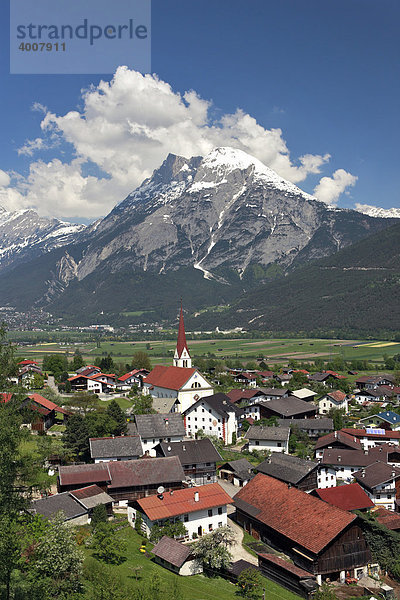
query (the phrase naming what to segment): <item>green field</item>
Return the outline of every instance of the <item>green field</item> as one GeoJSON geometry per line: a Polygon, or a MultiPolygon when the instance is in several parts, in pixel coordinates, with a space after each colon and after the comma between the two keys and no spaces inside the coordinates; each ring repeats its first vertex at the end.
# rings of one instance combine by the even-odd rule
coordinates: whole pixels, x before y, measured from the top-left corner
{"type": "MultiPolygon", "coordinates": [[[[149,582],[156,572],[160,577],[163,589],[168,590],[173,589],[174,580],[177,581],[181,598],[185,600],[238,600],[237,586],[220,577],[214,577],[210,578],[203,575],[181,577],[154,563],[148,556],[144,556],[139,551],[143,538],[138,535],[134,529],[128,526],[117,533],[127,543],[127,560],[120,565],[113,567],[125,580],[134,586],[140,586],[149,582]],[[137,582],[135,573],[139,573],[137,582]],[[139,566],[140,570],[135,571],[139,566]]],[[[299,600],[299,596],[279,586],[266,578],[262,578],[266,591],[266,598],[273,600],[299,600]]],[[[87,556],[92,553],[86,550],[87,556]]],[[[149,543],[148,550],[153,546],[149,543]]]]}
{"type": "MultiPolygon", "coordinates": [[[[391,356],[400,353],[400,343],[379,341],[310,339],[211,339],[207,340],[187,340],[192,357],[207,357],[211,355],[217,358],[235,358],[246,361],[262,358],[269,364],[286,364],[291,358],[300,361],[312,361],[318,358],[325,360],[331,360],[337,357],[350,361],[355,359],[372,361],[378,363],[382,363],[384,354],[391,356]]],[[[70,359],[78,348],[88,363],[93,362],[96,358],[111,354],[115,362],[130,363],[135,352],[140,350],[148,353],[153,364],[170,364],[175,346],[175,341],[160,340],[151,342],[141,341],[114,342],[110,341],[101,342],[98,347],[95,342],[69,343],[48,343],[19,347],[17,352],[20,357],[36,359],[40,362],[46,354],[57,353],[66,353],[70,359]]]]}

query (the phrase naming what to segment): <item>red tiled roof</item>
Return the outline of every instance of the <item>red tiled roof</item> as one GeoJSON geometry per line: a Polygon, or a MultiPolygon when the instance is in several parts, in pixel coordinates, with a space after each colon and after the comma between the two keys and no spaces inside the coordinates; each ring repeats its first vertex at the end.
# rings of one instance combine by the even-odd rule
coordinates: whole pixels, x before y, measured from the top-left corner
{"type": "Polygon", "coordinates": [[[331,370],[327,370],[324,372],[336,378],[341,379],[345,379],[346,377],[342,375],[338,374],[338,373],[331,370]]]}
{"type": "Polygon", "coordinates": [[[233,389],[226,394],[229,398],[232,403],[235,403],[242,399],[250,399],[257,395],[257,394],[261,391],[256,389],[248,390],[233,389]]]}
{"type": "Polygon", "coordinates": [[[373,507],[374,505],[372,501],[361,487],[356,483],[335,487],[315,490],[315,491],[321,499],[329,504],[348,511],[357,510],[373,507]]]}
{"type": "Polygon", "coordinates": [[[6,403],[10,401],[12,397],[12,395],[14,394],[10,393],[2,392],[4,393],[0,393],[1,401],[2,403],[6,403]]]}
{"type": "Polygon", "coordinates": [[[256,553],[263,559],[268,562],[270,562],[295,575],[301,579],[307,578],[308,579],[314,579],[315,575],[300,568],[278,556],[273,554],[261,553],[256,553]]]}
{"type": "Polygon", "coordinates": [[[181,305],[179,322],[179,326],[177,344],[176,348],[179,359],[180,358],[185,348],[190,357],[190,354],[187,345],[184,324],[183,314],[182,303],[181,305]]]}
{"type": "Polygon", "coordinates": [[[316,554],[321,551],[331,542],[349,525],[355,520],[356,516],[336,507],[328,505],[323,501],[293,487],[289,488],[287,484],[264,474],[258,473],[250,482],[235,495],[234,501],[239,500],[249,507],[256,519],[302,547],[316,554]],[[254,514],[253,507],[258,511],[254,514]]]}
{"type": "Polygon", "coordinates": [[[171,366],[156,365],[145,379],[145,383],[158,387],[175,390],[181,389],[184,385],[197,370],[194,368],[187,368],[171,366]]]}
{"type": "Polygon", "coordinates": [[[114,374],[109,374],[101,373],[102,372],[93,375],[90,375],[89,378],[90,379],[94,380],[100,377],[105,377],[115,379],[116,377],[116,375],[114,374]]]}
{"type": "Polygon", "coordinates": [[[380,508],[373,513],[376,518],[378,522],[384,525],[389,529],[396,531],[400,530],[400,516],[399,514],[384,508],[380,508]]]}
{"type": "Polygon", "coordinates": [[[363,438],[365,437],[371,440],[375,439],[379,440],[400,439],[400,431],[396,431],[386,430],[384,434],[380,434],[372,433],[367,432],[366,429],[346,428],[342,428],[338,433],[342,432],[348,435],[353,436],[357,438],[363,438]]]}
{"type": "Polygon", "coordinates": [[[340,403],[344,401],[346,397],[346,394],[343,392],[339,390],[335,390],[337,391],[329,392],[327,395],[333,399],[335,401],[340,403]]]}
{"type": "Polygon", "coordinates": [[[361,449],[361,443],[353,433],[353,430],[350,429],[345,431],[343,430],[333,432],[325,435],[319,438],[316,443],[315,448],[316,450],[327,447],[333,443],[338,442],[352,449],[361,449]]]}
{"type": "Polygon", "coordinates": [[[97,495],[104,493],[102,489],[98,486],[94,484],[77,490],[74,490],[73,494],[75,498],[81,499],[90,498],[97,495]]]}
{"type": "Polygon", "coordinates": [[[237,378],[243,377],[244,378],[252,380],[256,379],[256,375],[255,373],[241,372],[240,372],[235,375],[236,379],[237,378]]]}
{"type": "Polygon", "coordinates": [[[28,399],[32,401],[38,405],[47,409],[50,411],[54,410],[63,414],[69,415],[70,413],[57,405],[53,402],[36,393],[33,394],[29,396],[28,395],[28,399]]]}
{"type": "Polygon", "coordinates": [[[119,377],[118,380],[123,382],[130,378],[130,377],[135,375],[135,374],[139,372],[138,368],[133,370],[127,373],[122,376],[119,377]]]}
{"type": "Polygon", "coordinates": [[[35,361],[26,359],[26,360],[21,361],[17,364],[20,365],[37,365],[39,364],[35,361]]]}
{"type": "Polygon", "coordinates": [[[172,493],[164,493],[161,499],[161,495],[153,495],[137,500],[142,510],[148,517],[152,521],[174,517],[179,515],[226,505],[232,502],[231,498],[222,488],[218,483],[215,483],[202,486],[177,490],[172,493]],[[195,501],[196,494],[198,494],[198,501],[195,501]]]}
{"type": "Polygon", "coordinates": [[[265,378],[272,378],[274,374],[274,372],[272,371],[258,371],[257,373],[260,377],[265,378]]]}

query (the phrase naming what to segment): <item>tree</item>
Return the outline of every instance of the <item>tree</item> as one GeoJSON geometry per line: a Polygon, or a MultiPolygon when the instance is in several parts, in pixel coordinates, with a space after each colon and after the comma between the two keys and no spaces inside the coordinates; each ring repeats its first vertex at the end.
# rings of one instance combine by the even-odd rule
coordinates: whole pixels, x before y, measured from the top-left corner
{"type": "Polygon", "coordinates": [[[113,433],[116,435],[119,435],[127,433],[127,426],[126,417],[124,412],[118,404],[114,398],[107,407],[106,412],[116,423],[116,428],[113,433]]]}
{"type": "Polygon", "coordinates": [[[95,529],[99,523],[104,523],[108,522],[108,517],[106,508],[104,504],[100,504],[96,506],[93,509],[91,517],[91,525],[93,529],[95,529]]]}
{"type": "Polygon", "coordinates": [[[240,574],[238,578],[239,594],[245,598],[252,600],[256,599],[260,596],[261,586],[261,577],[259,572],[256,568],[249,567],[251,568],[244,569],[240,574]]]}
{"type": "Polygon", "coordinates": [[[151,414],[157,412],[153,408],[153,399],[151,395],[138,395],[133,398],[132,411],[134,415],[143,414],[151,414]]]}
{"type": "Polygon", "coordinates": [[[96,527],[93,537],[91,546],[94,550],[94,556],[99,560],[111,564],[120,564],[126,560],[126,548],[123,540],[117,538],[115,532],[111,523],[107,522],[108,523],[99,523],[96,527]]]}
{"type": "Polygon", "coordinates": [[[84,362],[83,357],[79,349],[76,349],[74,355],[71,365],[71,370],[76,371],[82,367],[83,367],[85,363],[84,362]]]}
{"type": "Polygon", "coordinates": [[[113,370],[114,366],[114,363],[112,358],[110,354],[106,355],[108,356],[102,358],[99,362],[99,366],[104,373],[109,373],[113,370]]]}
{"type": "Polygon", "coordinates": [[[47,530],[34,552],[33,559],[30,563],[31,572],[37,581],[44,585],[47,598],[69,599],[73,593],[79,592],[81,588],[81,579],[83,560],[83,555],[77,547],[73,530],[64,524],[64,518],[63,514],[58,514],[52,521],[48,521],[47,530]]]}
{"type": "Polygon", "coordinates": [[[106,412],[92,412],[87,415],[85,419],[86,424],[88,429],[89,437],[101,437],[113,435],[116,430],[117,426],[116,421],[109,416],[106,412]]]}
{"type": "Polygon", "coordinates": [[[343,428],[345,423],[344,424],[344,420],[345,410],[343,409],[331,408],[328,414],[328,417],[332,418],[334,430],[337,431],[343,428]]]}
{"type": "Polygon", "coordinates": [[[86,416],[87,413],[97,408],[99,404],[98,396],[93,393],[81,392],[77,394],[74,394],[73,398],[69,401],[71,405],[78,408],[81,413],[86,416]]]}
{"type": "Polygon", "coordinates": [[[66,355],[56,354],[46,355],[43,359],[42,367],[44,371],[52,372],[57,381],[59,380],[63,372],[68,371],[68,361],[66,355]]]}
{"type": "Polygon", "coordinates": [[[154,542],[158,542],[164,535],[173,538],[181,538],[187,536],[188,532],[186,528],[182,522],[178,521],[174,523],[167,521],[162,527],[155,525],[151,528],[150,541],[154,542]]]}
{"type": "Polygon", "coordinates": [[[193,553],[198,559],[202,561],[203,565],[214,570],[227,569],[232,561],[232,555],[229,551],[228,548],[232,546],[235,539],[235,535],[232,529],[227,526],[225,526],[214,530],[214,531],[200,538],[193,549],[193,553]]]}
{"type": "Polygon", "coordinates": [[[4,390],[9,389],[10,386],[9,381],[10,377],[16,375],[18,371],[17,362],[15,358],[15,349],[11,342],[7,341],[6,338],[7,331],[4,323],[0,325],[0,390],[4,390]]]}
{"type": "Polygon", "coordinates": [[[323,583],[316,592],[313,597],[316,600],[337,600],[337,597],[334,591],[333,587],[326,583],[323,583]]]}
{"type": "Polygon", "coordinates": [[[133,369],[145,369],[150,371],[152,368],[151,364],[150,359],[147,353],[143,351],[136,351],[133,355],[131,364],[133,369]]]}
{"type": "Polygon", "coordinates": [[[89,458],[89,430],[86,421],[82,415],[75,414],[69,417],[66,423],[66,427],[63,436],[63,441],[67,449],[78,458],[82,458],[84,459],[89,458]]]}

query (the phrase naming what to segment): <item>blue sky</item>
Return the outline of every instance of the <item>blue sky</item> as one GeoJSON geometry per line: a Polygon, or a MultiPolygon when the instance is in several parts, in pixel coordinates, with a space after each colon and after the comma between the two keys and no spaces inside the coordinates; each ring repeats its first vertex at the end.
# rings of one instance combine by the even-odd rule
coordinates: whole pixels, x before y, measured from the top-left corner
{"type": "MultiPolygon", "coordinates": [[[[71,111],[84,112],[85,102],[80,91],[93,85],[95,92],[100,80],[111,82],[113,75],[9,75],[7,3],[1,3],[1,70],[0,117],[1,121],[0,168],[2,172],[0,202],[11,208],[34,207],[44,214],[91,219],[106,213],[159,164],[168,151],[197,154],[211,143],[238,138],[242,149],[259,149],[259,157],[310,194],[318,187],[321,178],[325,178],[323,199],[344,207],[353,207],[358,204],[386,207],[400,207],[398,177],[399,95],[399,3],[394,0],[250,0],[245,2],[236,0],[152,0],[152,73],[171,87],[164,115],[157,116],[164,126],[174,114],[175,123],[153,154],[123,132],[121,139],[109,133],[122,102],[130,103],[126,90],[139,82],[125,73],[111,85],[108,106],[99,107],[99,117],[106,123],[110,139],[91,148],[85,148],[81,138],[93,131],[86,118],[77,121],[73,131],[65,116],[71,111]],[[180,130],[178,144],[179,95],[194,89],[199,100],[182,118],[197,122],[197,130],[190,126],[187,141],[180,130]],[[45,132],[40,126],[47,110],[31,110],[35,102],[47,108],[50,124],[45,132]],[[35,152],[26,141],[38,139],[42,147],[35,152]],[[301,170],[299,160],[303,156],[312,157],[301,170]],[[108,154],[108,148],[114,143],[121,151],[108,154]],[[218,136],[215,130],[222,127],[224,135],[218,136]],[[228,114],[228,126],[220,123],[228,114]],[[56,190],[51,184],[52,178],[57,180],[56,190]],[[283,132],[279,135],[271,134],[278,128],[283,132]],[[268,144],[276,145],[269,153],[268,144]]],[[[149,113],[142,113],[139,105],[125,106],[128,120],[147,130],[154,119],[154,101],[163,85],[147,84],[137,91],[149,113]]]]}

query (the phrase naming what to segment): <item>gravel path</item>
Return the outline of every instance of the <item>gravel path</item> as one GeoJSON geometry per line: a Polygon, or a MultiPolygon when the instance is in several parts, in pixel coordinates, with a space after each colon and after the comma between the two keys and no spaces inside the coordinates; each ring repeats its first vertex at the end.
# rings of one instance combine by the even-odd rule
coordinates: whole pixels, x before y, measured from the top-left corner
{"type": "Polygon", "coordinates": [[[231,547],[230,551],[233,556],[233,560],[236,561],[242,559],[247,561],[257,566],[258,566],[258,559],[254,556],[245,550],[245,549],[242,545],[243,531],[235,522],[228,518],[228,524],[230,528],[234,531],[235,535],[235,544],[231,547]]]}

